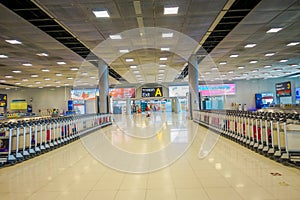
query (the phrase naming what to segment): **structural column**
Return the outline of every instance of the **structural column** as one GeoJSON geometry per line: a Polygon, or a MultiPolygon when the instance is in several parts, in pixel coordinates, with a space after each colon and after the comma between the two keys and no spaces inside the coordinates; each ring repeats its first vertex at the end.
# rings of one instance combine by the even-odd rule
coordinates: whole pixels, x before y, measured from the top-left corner
{"type": "Polygon", "coordinates": [[[108,113],[109,111],[109,90],[109,86],[108,77],[109,73],[107,64],[105,62],[101,61],[99,61],[98,64],[99,83],[98,85],[99,89],[99,101],[100,113],[108,113]]]}
{"type": "Polygon", "coordinates": [[[199,103],[198,84],[198,66],[197,59],[196,55],[191,55],[191,56],[189,59],[188,68],[189,86],[189,93],[190,91],[189,98],[189,113],[190,119],[193,119],[193,114],[192,116],[193,110],[199,110],[199,103]]]}

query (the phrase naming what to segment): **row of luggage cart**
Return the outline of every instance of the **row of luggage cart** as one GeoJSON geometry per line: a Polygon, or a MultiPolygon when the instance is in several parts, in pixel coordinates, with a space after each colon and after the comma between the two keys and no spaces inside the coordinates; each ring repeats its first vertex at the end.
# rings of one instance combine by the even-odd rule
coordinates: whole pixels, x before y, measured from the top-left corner
{"type": "Polygon", "coordinates": [[[49,118],[51,117],[41,118],[30,118],[26,120],[12,120],[0,122],[0,165],[13,164],[23,161],[49,151],[62,146],[76,140],[81,136],[91,131],[112,124],[112,119],[110,114],[93,114],[89,115],[72,116],[49,118]]]}
{"type": "Polygon", "coordinates": [[[289,163],[300,165],[300,115],[297,113],[269,112],[259,112],[226,110],[217,110],[213,111],[193,111],[193,120],[198,123],[205,126],[238,143],[275,160],[286,164],[289,163]]]}

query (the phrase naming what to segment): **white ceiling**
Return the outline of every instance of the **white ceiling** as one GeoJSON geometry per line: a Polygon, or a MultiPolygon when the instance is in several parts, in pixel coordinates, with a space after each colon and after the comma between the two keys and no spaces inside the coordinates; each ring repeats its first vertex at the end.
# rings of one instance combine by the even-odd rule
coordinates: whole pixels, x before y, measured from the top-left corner
{"type": "MultiPolygon", "coordinates": [[[[101,59],[107,58],[109,65],[129,83],[173,82],[183,69],[187,61],[187,57],[195,50],[213,24],[218,23],[218,17],[222,12],[226,12],[226,5],[234,3],[234,1],[218,0],[171,0],[135,1],[142,8],[139,14],[133,0],[32,0],[40,8],[68,31],[91,51],[101,59]],[[180,12],[176,15],[163,15],[164,6],[178,6],[180,12]],[[96,9],[107,10],[111,18],[96,18],[92,11],[96,9]],[[171,39],[161,37],[161,31],[173,31],[175,36],[171,39]],[[121,34],[122,40],[111,40],[108,35],[121,34]],[[119,53],[120,49],[129,49],[129,53],[119,53]],[[169,47],[170,51],[161,51],[160,47],[169,47]],[[126,62],[125,58],[133,58],[134,62],[126,62]],[[160,57],[167,57],[168,61],[160,61],[160,57]],[[136,65],[137,69],[132,69],[129,65],[136,65]],[[161,64],[167,65],[161,68],[161,64]],[[152,27],[148,29],[143,27],[152,27]]],[[[300,58],[300,45],[292,46],[286,46],[291,42],[300,42],[300,0],[262,0],[199,64],[199,80],[219,80],[230,81],[236,79],[248,79],[281,77],[300,72],[299,68],[300,58]],[[277,33],[266,33],[269,29],[276,27],[283,28],[277,33]],[[256,47],[250,48],[243,47],[250,43],[255,43],[256,47]],[[233,54],[238,54],[238,58],[229,58],[233,54]],[[265,56],[266,53],[276,53],[272,56],[265,56]],[[253,60],[257,60],[255,64],[248,63],[253,60]],[[278,61],[288,59],[284,63],[278,61]],[[267,64],[272,67],[264,68],[267,64]],[[224,61],[226,65],[219,65],[224,61]]],[[[97,85],[98,73],[96,67],[68,48],[5,6],[0,3],[0,55],[5,55],[9,58],[0,58],[0,79],[1,87],[50,87],[70,85],[80,85],[93,86],[97,85]],[[19,45],[13,45],[4,41],[8,39],[17,39],[23,43],[19,45]],[[45,52],[50,56],[40,57],[35,54],[45,52]],[[58,65],[56,61],[65,61],[66,65],[58,65]],[[24,63],[31,63],[33,66],[23,66],[24,63]],[[32,74],[38,74],[37,78],[31,78],[32,74]],[[75,67],[80,70],[76,71],[69,70],[75,67]],[[18,69],[23,73],[13,73],[18,69]],[[11,74],[14,78],[4,78],[11,74]],[[43,72],[42,69],[49,69],[49,72],[43,72]],[[60,72],[63,76],[57,76],[60,72]]],[[[110,84],[117,84],[121,83],[110,76],[109,80],[110,84]]]]}

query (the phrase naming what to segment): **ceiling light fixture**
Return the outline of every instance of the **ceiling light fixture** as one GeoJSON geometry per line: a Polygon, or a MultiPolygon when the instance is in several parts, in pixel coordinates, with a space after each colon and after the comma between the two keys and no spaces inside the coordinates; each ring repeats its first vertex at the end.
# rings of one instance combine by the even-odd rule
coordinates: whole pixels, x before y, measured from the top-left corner
{"type": "Polygon", "coordinates": [[[160,70],[157,72],[162,73],[166,72],[164,71],[166,70],[160,70]]]}
{"type": "Polygon", "coordinates": [[[62,76],[62,74],[61,73],[57,73],[54,75],[58,76],[62,76]]]}
{"type": "Polygon", "coordinates": [[[127,49],[122,49],[118,51],[121,53],[129,53],[129,50],[127,49]]]}
{"type": "Polygon", "coordinates": [[[276,33],[282,30],[282,28],[273,28],[269,29],[266,33],[276,33]]]}
{"type": "Polygon", "coordinates": [[[269,65],[265,65],[264,68],[271,68],[273,66],[269,65]]]}
{"type": "Polygon", "coordinates": [[[170,51],[170,48],[166,47],[162,47],[161,50],[162,51],[170,51]]]}
{"type": "Polygon", "coordinates": [[[4,79],[0,80],[1,83],[5,83],[6,81],[7,80],[2,80],[4,79]]]}
{"type": "Polygon", "coordinates": [[[37,53],[36,55],[43,57],[48,57],[48,54],[46,53],[37,53]]]}
{"type": "Polygon", "coordinates": [[[30,63],[25,63],[21,65],[25,66],[32,66],[32,64],[30,63]]]}
{"type": "Polygon", "coordinates": [[[253,60],[248,63],[254,64],[258,62],[257,60],[253,60]]]}
{"type": "Polygon", "coordinates": [[[13,44],[21,44],[23,43],[17,40],[4,40],[8,43],[13,44]]]}
{"type": "Polygon", "coordinates": [[[160,61],[165,61],[169,58],[165,57],[162,57],[161,56],[160,61]]]}
{"type": "Polygon", "coordinates": [[[121,35],[117,35],[119,34],[115,35],[109,35],[110,39],[114,39],[112,40],[117,39],[122,39],[121,35]]]}
{"type": "Polygon", "coordinates": [[[50,70],[48,69],[41,69],[42,72],[50,72],[50,70]]]}
{"type": "Polygon", "coordinates": [[[275,53],[266,53],[265,56],[271,56],[275,55],[275,53]]]}
{"type": "Polygon", "coordinates": [[[74,78],[70,77],[67,77],[68,80],[72,80],[74,78]]]}
{"type": "Polygon", "coordinates": [[[228,71],[229,74],[230,72],[230,74],[235,72],[233,71],[228,71]]]}
{"type": "Polygon", "coordinates": [[[2,54],[1,53],[0,58],[8,58],[8,56],[2,54]]]}
{"type": "Polygon", "coordinates": [[[15,85],[20,85],[22,83],[19,82],[15,82],[15,85]]]}
{"type": "Polygon", "coordinates": [[[300,42],[292,42],[286,45],[289,46],[295,46],[299,44],[300,44],[300,42]]]}
{"type": "Polygon", "coordinates": [[[37,84],[41,84],[41,82],[39,81],[34,82],[37,84]]]}
{"type": "Polygon", "coordinates": [[[230,58],[235,58],[239,56],[238,54],[234,54],[230,55],[230,58]]]}
{"type": "Polygon", "coordinates": [[[63,61],[57,61],[57,64],[60,65],[65,65],[67,63],[63,61]]]}
{"type": "Polygon", "coordinates": [[[109,18],[110,16],[108,12],[109,11],[92,11],[94,15],[98,18],[109,18]]]}
{"type": "Polygon", "coordinates": [[[173,37],[173,33],[171,32],[169,33],[162,33],[162,37],[165,38],[169,38],[173,37]]]}
{"type": "Polygon", "coordinates": [[[76,67],[74,67],[69,69],[72,71],[78,71],[80,69],[76,67]]]}
{"type": "Polygon", "coordinates": [[[248,44],[243,47],[245,48],[252,48],[256,46],[256,44],[252,43],[250,44],[248,44]]]}
{"type": "Polygon", "coordinates": [[[133,62],[135,60],[132,58],[126,58],[125,61],[128,62],[133,62]]]}
{"type": "Polygon", "coordinates": [[[132,69],[136,69],[138,67],[135,65],[131,65],[130,68],[132,69]]]}
{"type": "Polygon", "coordinates": [[[246,67],[242,66],[239,66],[238,69],[244,69],[246,67]]]}
{"type": "Polygon", "coordinates": [[[48,81],[52,79],[49,78],[44,78],[44,80],[48,81]]]}
{"type": "Polygon", "coordinates": [[[29,80],[27,78],[23,78],[22,81],[27,82],[29,80]]]}
{"type": "Polygon", "coordinates": [[[138,73],[140,72],[138,71],[133,71],[133,73],[137,74],[138,73]]]}
{"type": "Polygon", "coordinates": [[[283,59],[279,61],[279,62],[283,63],[289,61],[287,59],[283,59]]]}
{"type": "Polygon", "coordinates": [[[228,63],[226,61],[222,61],[218,64],[222,65],[226,65],[228,63]]]}
{"type": "Polygon", "coordinates": [[[14,70],[11,72],[16,73],[22,73],[22,71],[18,70],[14,70]]]}
{"type": "Polygon", "coordinates": [[[31,77],[35,78],[40,76],[36,74],[31,74],[31,77]]]}
{"type": "Polygon", "coordinates": [[[164,7],[164,15],[178,14],[178,11],[179,7],[164,7]]]}
{"type": "Polygon", "coordinates": [[[6,75],[5,78],[12,78],[14,77],[10,75],[6,75]]]}
{"type": "Polygon", "coordinates": [[[166,67],[166,65],[164,64],[160,64],[159,67],[166,67]]]}

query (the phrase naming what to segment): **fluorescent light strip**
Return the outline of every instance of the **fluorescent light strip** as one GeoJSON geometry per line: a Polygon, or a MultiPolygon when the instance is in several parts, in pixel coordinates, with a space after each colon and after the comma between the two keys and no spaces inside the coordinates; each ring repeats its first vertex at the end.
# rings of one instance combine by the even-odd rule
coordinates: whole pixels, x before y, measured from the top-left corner
{"type": "Polygon", "coordinates": [[[118,51],[121,53],[128,53],[130,51],[127,49],[122,49],[118,51]]]}
{"type": "Polygon", "coordinates": [[[269,29],[266,33],[276,33],[282,30],[282,28],[273,28],[269,29]]]}
{"type": "Polygon", "coordinates": [[[236,58],[240,55],[236,54],[232,54],[231,56],[230,54],[230,58],[236,58]]]}
{"type": "Polygon", "coordinates": [[[299,44],[300,44],[300,42],[292,42],[286,45],[289,46],[295,46],[299,44]]]}
{"type": "Polygon", "coordinates": [[[169,38],[173,37],[173,33],[171,32],[167,33],[162,33],[162,37],[165,38],[169,38]]]}
{"type": "Polygon", "coordinates": [[[30,63],[25,63],[21,65],[25,66],[32,66],[32,64],[30,63]]]}
{"type": "Polygon", "coordinates": [[[169,58],[165,57],[162,57],[161,56],[160,61],[165,61],[169,58]]]}
{"type": "Polygon", "coordinates": [[[122,39],[121,35],[109,35],[110,39],[114,39],[112,40],[117,39],[122,39]]]}
{"type": "Polygon", "coordinates": [[[2,54],[1,53],[0,58],[8,58],[8,56],[2,54]]]}
{"type": "Polygon", "coordinates": [[[248,44],[243,47],[247,48],[252,48],[256,46],[256,44],[252,43],[254,44],[248,44]]]}
{"type": "Polygon", "coordinates": [[[271,56],[275,55],[275,53],[266,53],[265,56],[271,56]]]}
{"type": "Polygon", "coordinates": [[[61,65],[65,65],[67,63],[62,61],[57,61],[57,64],[61,65]]]}
{"type": "Polygon", "coordinates": [[[17,40],[4,40],[8,43],[13,44],[21,44],[23,43],[17,40]]]}
{"type": "Polygon", "coordinates": [[[161,50],[162,51],[170,51],[170,48],[166,47],[162,47],[161,50]]]}
{"type": "Polygon", "coordinates": [[[126,58],[125,61],[128,62],[133,62],[135,60],[132,58],[126,58]]]}

